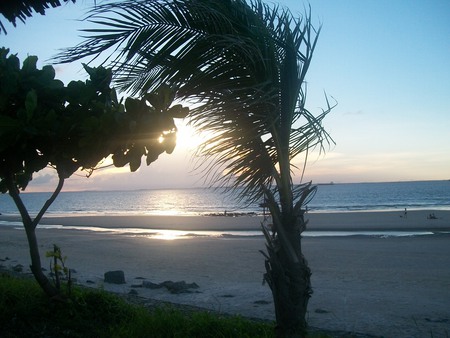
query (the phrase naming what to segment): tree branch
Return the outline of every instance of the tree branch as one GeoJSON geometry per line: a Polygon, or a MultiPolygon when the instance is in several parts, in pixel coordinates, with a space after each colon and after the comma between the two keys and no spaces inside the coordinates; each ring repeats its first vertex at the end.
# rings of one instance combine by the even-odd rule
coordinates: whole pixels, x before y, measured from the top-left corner
{"type": "Polygon", "coordinates": [[[45,203],[38,214],[35,218],[32,223],[33,228],[35,229],[38,224],[47,210],[54,201],[62,189],[65,179],[61,177],[59,177],[59,181],[57,186],[55,190],[51,196],[45,203]]]}
{"type": "Polygon", "coordinates": [[[20,199],[19,191],[17,187],[14,182],[13,175],[11,174],[6,177],[5,178],[7,185],[9,193],[17,207],[21,216],[23,223],[25,227],[29,227],[32,226],[32,220],[21,198],[20,199]]]}

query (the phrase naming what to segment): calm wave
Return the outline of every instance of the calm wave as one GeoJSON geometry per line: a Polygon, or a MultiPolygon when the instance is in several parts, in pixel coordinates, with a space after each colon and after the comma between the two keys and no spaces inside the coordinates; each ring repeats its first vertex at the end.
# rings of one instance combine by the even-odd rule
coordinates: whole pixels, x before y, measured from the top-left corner
{"type": "Polygon", "coordinates": [[[442,210],[450,210],[450,181],[427,181],[405,182],[383,183],[359,183],[349,184],[319,185],[317,194],[314,199],[310,202],[309,206],[312,210],[323,211],[360,211],[381,210],[379,211],[397,210],[407,208],[413,210],[435,209],[442,210]]]}
{"type": "MultiPolygon", "coordinates": [[[[148,190],[132,191],[102,191],[62,192],[48,211],[49,214],[144,214],[167,215],[191,215],[223,213],[254,213],[261,214],[262,210],[257,203],[247,206],[239,206],[233,196],[209,189],[202,188],[188,189],[148,190]]],[[[319,185],[315,196],[308,206],[309,210],[313,212],[332,212],[384,210],[421,209],[450,210],[450,181],[423,181],[421,182],[371,183],[337,184],[319,185]]],[[[50,193],[22,193],[22,197],[28,209],[32,214],[36,214],[46,200],[50,197],[50,193]]],[[[0,214],[19,214],[9,195],[3,193],[0,197],[0,214]]]]}

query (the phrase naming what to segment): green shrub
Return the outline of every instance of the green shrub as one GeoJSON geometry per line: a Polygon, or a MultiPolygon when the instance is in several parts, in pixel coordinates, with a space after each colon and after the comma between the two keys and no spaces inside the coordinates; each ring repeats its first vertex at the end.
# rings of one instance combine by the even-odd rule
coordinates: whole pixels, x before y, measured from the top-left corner
{"type": "Polygon", "coordinates": [[[194,312],[186,314],[175,308],[164,306],[151,311],[141,306],[129,304],[119,297],[107,292],[98,290],[81,288],[74,288],[69,299],[50,300],[32,279],[12,277],[3,273],[0,277],[0,337],[7,337],[175,337],[273,337],[273,329],[272,325],[250,321],[238,316],[230,316],[224,317],[204,312],[194,312]]]}

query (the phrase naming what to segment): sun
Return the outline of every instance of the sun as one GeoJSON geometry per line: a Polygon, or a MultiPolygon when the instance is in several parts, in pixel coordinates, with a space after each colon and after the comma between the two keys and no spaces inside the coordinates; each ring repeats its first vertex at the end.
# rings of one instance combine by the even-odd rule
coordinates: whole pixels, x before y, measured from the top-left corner
{"type": "Polygon", "coordinates": [[[190,126],[185,122],[178,122],[177,125],[177,143],[176,147],[179,149],[183,149],[191,152],[196,150],[200,144],[206,141],[207,137],[206,138],[206,133],[202,133],[190,126]]]}

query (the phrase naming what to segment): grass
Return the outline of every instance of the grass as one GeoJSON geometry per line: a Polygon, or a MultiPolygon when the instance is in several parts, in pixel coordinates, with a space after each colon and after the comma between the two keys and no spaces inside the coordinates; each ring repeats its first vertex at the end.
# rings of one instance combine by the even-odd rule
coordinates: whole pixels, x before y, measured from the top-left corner
{"type": "MultiPolygon", "coordinates": [[[[141,305],[131,304],[118,296],[101,290],[76,287],[72,289],[71,296],[65,301],[52,301],[41,290],[34,279],[16,277],[0,271],[0,337],[4,338],[21,337],[43,337],[47,338],[58,337],[106,337],[110,338],[131,337],[185,338],[192,337],[200,338],[205,337],[223,338],[228,337],[274,337],[274,324],[254,321],[238,316],[221,316],[217,314],[195,311],[187,313],[172,307],[164,306],[150,310],[141,305]]],[[[329,335],[317,333],[307,337],[314,338],[325,338],[329,335]]]]}
{"type": "Polygon", "coordinates": [[[80,288],[75,288],[70,298],[65,302],[49,300],[37,285],[34,280],[14,277],[7,274],[0,274],[0,337],[273,337],[273,326],[266,323],[254,322],[237,316],[229,317],[224,317],[204,312],[183,313],[175,308],[163,307],[150,311],[142,306],[130,304],[119,297],[105,291],[80,288]]]}

